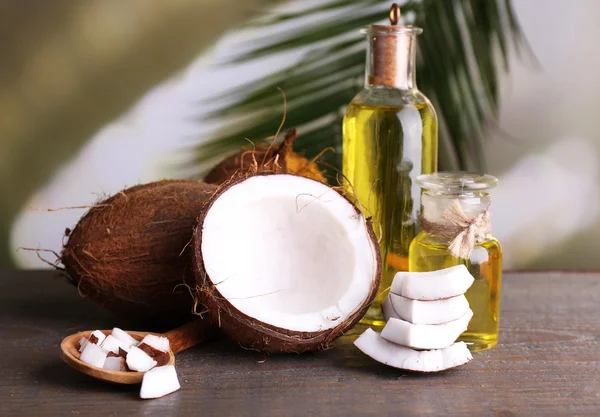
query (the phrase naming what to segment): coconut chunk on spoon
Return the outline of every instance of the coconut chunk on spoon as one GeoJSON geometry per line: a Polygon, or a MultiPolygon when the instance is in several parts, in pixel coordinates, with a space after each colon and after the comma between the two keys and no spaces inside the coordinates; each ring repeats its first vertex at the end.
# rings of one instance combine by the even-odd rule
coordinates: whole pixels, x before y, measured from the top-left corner
{"type": "Polygon", "coordinates": [[[138,342],[138,341],[122,329],[116,327],[114,328],[113,328],[110,335],[121,341],[127,348],[127,349],[132,346],[137,346],[138,342]]]}
{"type": "Polygon", "coordinates": [[[100,345],[102,344],[106,337],[106,336],[103,332],[99,330],[94,330],[91,334],[89,338],[90,341],[95,344],[100,345]]]}
{"type": "Polygon", "coordinates": [[[99,330],[95,330],[90,334],[89,338],[82,336],[79,341],[79,352],[81,353],[85,347],[85,345],[89,342],[99,345],[101,345],[104,340],[105,340],[106,336],[104,333],[99,330]]]}
{"type": "Polygon", "coordinates": [[[143,338],[138,347],[150,356],[153,357],[158,355],[169,351],[170,347],[169,338],[165,337],[149,334],[143,338]]]}
{"type": "Polygon", "coordinates": [[[442,324],[430,325],[413,324],[403,320],[394,318],[390,318],[381,332],[381,337],[386,340],[397,344],[416,349],[441,349],[451,345],[466,330],[473,315],[473,311],[469,308],[465,314],[460,318],[456,320],[442,324]]]}
{"type": "Polygon", "coordinates": [[[78,349],[80,353],[82,352],[85,347],[85,345],[90,341],[84,336],[82,336],[79,341],[78,344],[79,344],[79,348],[78,349]]]}
{"type": "Polygon", "coordinates": [[[449,298],[464,294],[473,283],[474,278],[463,264],[444,269],[427,272],[405,272],[403,271],[396,273],[392,282],[390,292],[407,298],[417,300],[430,301],[449,298]]]}
{"type": "Polygon", "coordinates": [[[383,339],[380,334],[369,328],[354,342],[355,346],[364,353],[379,362],[390,366],[402,369],[420,372],[436,372],[445,370],[465,364],[471,360],[472,356],[467,346],[464,342],[457,342],[443,349],[418,351],[404,346],[401,346],[383,339]]]}
{"type": "Polygon", "coordinates": [[[130,348],[127,344],[122,341],[111,334],[106,337],[101,345],[101,347],[108,351],[118,354],[120,353],[120,349],[124,350],[125,352],[129,352],[130,348]]]}
{"type": "Polygon", "coordinates": [[[132,346],[127,354],[126,361],[127,367],[133,371],[145,372],[151,369],[157,365],[157,361],[153,360],[148,354],[136,346],[132,346]]]}
{"type": "Polygon", "coordinates": [[[390,293],[381,305],[386,322],[391,318],[401,319],[414,324],[429,324],[433,325],[446,323],[458,319],[464,315],[469,308],[468,300],[462,295],[446,299],[431,301],[412,300],[392,293],[390,293]]]}
{"type": "Polygon", "coordinates": [[[354,205],[328,185],[306,178],[290,175],[259,175],[235,180],[222,186],[207,204],[194,235],[194,263],[197,281],[202,284],[201,299],[223,330],[245,347],[271,352],[299,352],[324,348],[360,320],[375,296],[380,279],[381,263],[378,245],[370,223],[354,205]]]}
{"type": "Polygon", "coordinates": [[[88,342],[85,346],[81,353],[80,358],[81,361],[93,366],[100,368],[102,368],[107,357],[108,351],[97,345],[93,343],[88,342]]]}
{"type": "Polygon", "coordinates": [[[125,358],[124,358],[120,356],[108,356],[105,360],[103,367],[105,369],[117,371],[126,371],[126,363],[125,358]]]}

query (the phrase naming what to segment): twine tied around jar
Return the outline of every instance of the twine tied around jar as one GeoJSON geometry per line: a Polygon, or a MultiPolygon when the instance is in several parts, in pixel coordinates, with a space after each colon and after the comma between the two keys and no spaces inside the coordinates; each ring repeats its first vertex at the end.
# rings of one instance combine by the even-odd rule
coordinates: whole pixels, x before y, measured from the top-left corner
{"type": "Polygon", "coordinates": [[[469,259],[475,245],[484,241],[487,234],[491,233],[491,213],[487,210],[470,219],[462,209],[459,199],[455,199],[444,212],[441,217],[441,222],[432,222],[421,216],[421,227],[425,232],[452,240],[447,250],[455,257],[469,259]]]}

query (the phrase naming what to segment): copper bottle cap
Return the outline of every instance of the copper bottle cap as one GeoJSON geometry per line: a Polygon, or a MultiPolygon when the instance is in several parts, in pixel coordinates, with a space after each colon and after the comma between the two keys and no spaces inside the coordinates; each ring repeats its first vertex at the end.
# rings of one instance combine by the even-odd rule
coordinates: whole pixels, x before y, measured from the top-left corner
{"type": "Polygon", "coordinates": [[[372,85],[378,85],[394,87],[410,87],[410,80],[408,79],[408,66],[411,65],[411,49],[413,40],[411,35],[416,35],[421,33],[423,29],[408,25],[399,25],[401,13],[399,5],[395,3],[391,6],[389,17],[390,21],[390,25],[374,25],[363,32],[372,37],[372,65],[368,82],[372,85]]]}

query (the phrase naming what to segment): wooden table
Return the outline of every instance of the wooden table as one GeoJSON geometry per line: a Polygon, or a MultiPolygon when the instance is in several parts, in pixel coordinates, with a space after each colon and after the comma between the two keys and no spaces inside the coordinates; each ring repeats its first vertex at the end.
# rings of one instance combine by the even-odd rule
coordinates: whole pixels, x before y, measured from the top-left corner
{"type": "Polygon", "coordinates": [[[412,374],[385,367],[363,356],[347,339],[328,352],[301,355],[269,356],[244,350],[224,337],[179,354],[176,363],[183,389],[159,400],[138,400],[139,386],[117,386],[99,382],[68,367],[59,359],[59,344],[63,337],[80,330],[130,325],[105,312],[88,300],[80,298],[75,290],[48,272],[4,271],[0,273],[0,416],[213,416],[254,416],[321,415],[326,416],[441,415],[537,416],[560,415],[600,416],[600,273],[514,273],[505,275],[502,298],[501,341],[496,349],[475,355],[474,361],[458,369],[434,375],[412,374]]]}

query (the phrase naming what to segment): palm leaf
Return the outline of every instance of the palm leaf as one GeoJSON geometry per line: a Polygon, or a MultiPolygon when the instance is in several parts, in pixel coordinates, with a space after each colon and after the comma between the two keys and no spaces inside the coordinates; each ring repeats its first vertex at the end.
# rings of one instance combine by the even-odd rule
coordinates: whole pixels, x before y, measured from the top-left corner
{"type": "MultiPolygon", "coordinates": [[[[224,105],[207,117],[211,119],[220,118],[228,128],[219,130],[197,149],[197,163],[201,165],[216,157],[236,150],[247,143],[246,138],[256,141],[273,135],[282,119],[283,108],[279,87],[287,94],[287,112],[286,127],[299,127],[300,139],[296,142],[297,150],[312,158],[328,146],[339,151],[341,142],[341,120],[344,108],[361,88],[365,62],[365,42],[358,33],[360,27],[386,20],[390,2],[379,0],[331,0],[318,7],[293,13],[281,13],[265,17],[254,24],[269,27],[307,19],[315,22],[289,32],[284,36],[266,38],[245,46],[244,54],[232,59],[232,63],[251,61],[301,48],[306,50],[300,63],[294,63],[259,80],[222,95],[224,105]],[[318,20],[321,13],[336,13],[334,17],[318,20]]],[[[498,115],[498,74],[509,69],[509,48],[521,46],[522,35],[509,0],[408,0],[402,5],[403,15],[413,15],[409,22],[425,29],[419,39],[417,72],[419,88],[432,100],[440,118],[440,168],[483,169],[482,145],[487,120],[498,115]]],[[[339,167],[339,153],[325,153],[324,161],[339,167]]]]}

